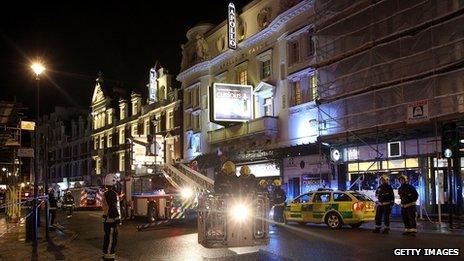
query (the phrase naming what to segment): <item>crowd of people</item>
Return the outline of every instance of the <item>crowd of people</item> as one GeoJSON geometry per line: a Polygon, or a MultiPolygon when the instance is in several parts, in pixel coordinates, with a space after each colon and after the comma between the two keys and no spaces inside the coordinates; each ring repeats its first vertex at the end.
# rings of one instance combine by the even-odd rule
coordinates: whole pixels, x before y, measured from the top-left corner
{"type": "Polygon", "coordinates": [[[263,179],[258,182],[256,177],[251,173],[251,169],[246,165],[241,166],[238,177],[236,174],[236,165],[231,161],[225,161],[223,164],[215,179],[214,188],[215,193],[220,194],[242,195],[246,195],[250,193],[262,193],[268,196],[270,202],[274,209],[274,221],[279,222],[283,222],[283,217],[284,205],[286,198],[286,193],[282,188],[280,179],[273,180],[272,184],[269,184],[267,180],[263,179]]]}

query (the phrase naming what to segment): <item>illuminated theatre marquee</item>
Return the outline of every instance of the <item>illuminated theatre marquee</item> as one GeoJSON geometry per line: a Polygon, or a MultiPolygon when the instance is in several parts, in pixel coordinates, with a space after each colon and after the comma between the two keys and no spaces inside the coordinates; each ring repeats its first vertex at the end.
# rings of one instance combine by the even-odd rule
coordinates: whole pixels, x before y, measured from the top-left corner
{"type": "Polygon", "coordinates": [[[213,106],[212,121],[219,122],[245,122],[251,120],[253,116],[253,87],[250,85],[243,85],[220,83],[214,83],[212,91],[212,102],[213,106]]]}

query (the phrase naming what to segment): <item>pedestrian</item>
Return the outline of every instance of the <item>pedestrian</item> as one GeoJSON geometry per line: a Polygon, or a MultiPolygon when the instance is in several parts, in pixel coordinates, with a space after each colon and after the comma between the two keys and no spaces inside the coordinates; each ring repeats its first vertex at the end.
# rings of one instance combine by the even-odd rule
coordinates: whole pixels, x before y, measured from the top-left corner
{"type": "Polygon", "coordinates": [[[415,236],[417,232],[416,221],[416,202],[418,198],[418,194],[416,190],[412,185],[408,184],[408,180],[407,175],[401,174],[398,179],[401,185],[398,190],[399,195],[401,200],[401,212],[405,228],[403,235],[408,235],[415,236]]]}
{"type": "Polygon", "coordinates": [[[57,200],[55,196],[55,193],[53,189],[50,189],[49,192],[48,197],[49,211],[50,221],[50,225],[48,226],[54,226],[55,224],[56,213],[57,207],[57,200]]]}
{"type": "Polygon", "coordinates": [[[238,179],[239,186],[240,190],[240,194],[244,194],[255,193],[256,191],[256,178],[251,172],[251,170],[248,165],[243,165],[240,170],[240,175],[238,179]]]}
{"type": "Polygon", "coordinates": [[[120,223],[120,215],[118,194],[115,190],[115,186],[117,183],[117,179],[116,175],[112,174],[107,174],[104,180],[104,184],[106,188],[102,198],[103,218],[104,238],[102,251],[103,253],[103,260],[115,260],[115,251],[118,235],[118,226],[120,223]]]}
{"type": "Polygon", "coordinates": [[[279,222],[283,222],[283,217],[284,205],[286,200],[286,196],[285,192],[281,187],[281,183],[280,179],[277,179],[273,181],[274,189],[272,196],[272,200],[274,207],[274,221],[279,222]]]}
{"type": "Polygon", "coordinates": [[[382,175],[380,178],[380,184],[375,193],[378,200],[376,208],[375,223],[375,228],[372,233],[380,233],[381,228],[383,218],[385,229],[381,232],[384,234],[388,234],[390,230],[390,217],[391,209],[394,203],[394,194],[393,189],[389,183],[389,179],[388,175],[382,175]]]}

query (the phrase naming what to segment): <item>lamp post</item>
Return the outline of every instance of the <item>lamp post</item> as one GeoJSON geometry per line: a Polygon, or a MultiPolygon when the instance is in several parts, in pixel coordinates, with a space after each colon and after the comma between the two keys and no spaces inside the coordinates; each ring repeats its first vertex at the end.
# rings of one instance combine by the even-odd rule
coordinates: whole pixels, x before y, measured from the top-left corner
{"type": "MultiPolygon", "coordinates": [[[[38,165],[39,149],[39,118],[39,108],[40,110],[39,103],[39,97],[40,75],[45,71],[45,67],[39,62],[36,62],[31,65],[31,68],[35,75],[36,89],[36,115],[35,138],[34,163],[34,189],[33,212],[34,219],[33,226],[33,244],[37,247],[38,235],[38,228],[39,214],[37,206],[38,206],[38,179],[39,169],[38,165]]],[[[48,224],[45,225],[48,227],[48,224]]]]}

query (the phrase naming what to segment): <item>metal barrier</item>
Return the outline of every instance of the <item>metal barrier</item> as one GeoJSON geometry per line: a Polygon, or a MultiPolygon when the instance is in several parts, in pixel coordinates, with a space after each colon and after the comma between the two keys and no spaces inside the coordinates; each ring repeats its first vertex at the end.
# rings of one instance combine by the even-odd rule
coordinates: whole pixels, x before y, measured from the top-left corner
{"type": "Polygon", "coordinates": [[[210,194],[204,195],[200,198],[198,213],[198,242],[206,247],[239,247],[246,246],[265,245],[269,243],[269,224],[267,219],[269,210],[269,200],[267,196],[262,194],[251,193],[245,196],[223,195],[214,195],[210,194]]]}

